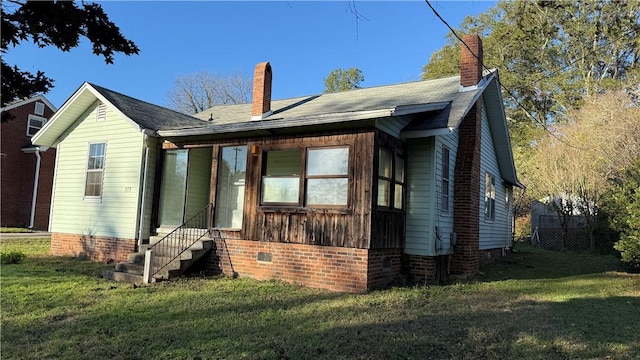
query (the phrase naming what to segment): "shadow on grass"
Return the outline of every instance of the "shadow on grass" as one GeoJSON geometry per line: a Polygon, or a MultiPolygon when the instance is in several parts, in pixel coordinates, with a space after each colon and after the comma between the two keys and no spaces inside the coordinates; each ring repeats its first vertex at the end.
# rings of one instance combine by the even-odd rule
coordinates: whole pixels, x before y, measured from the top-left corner
{"type": "MultiPolygon", "coordinates": [[[[543,359],[588,358],[637,358],[640,354],[637,315],[640,310],[640,299],[632,297],[582,298],[559,302],[516,301],[508,304],[467,304],[453,300],[445,312],[427,302],[413,303],[396,299],[375,304],[367,301],[368,295],[357,296],[319,292],[276,295],[288,287],[277,284],[261,289],[268,294],[273,292],[275,298],[242,297],[246,284],[234,285],[240,280],[223,280],[220,285],[229,288],[210,296],[209,301],[198,297],[199,288],[178,294],[171,292],[161,301],[146,303],[144,293],[155,289],[137,289],[139,296],[127,298],[125,293],[120,294],[121,300],[91,311],[23,325],[3,324],[6,341],[20,341],[40,351],[27,352],[25,358],[73,358],[90,351],[92,358],[131,359],[241,359],[405,359],[409,358],[456,359],[536,358],[543,359]],[[225,291],[233,291],[235,296],[226,296],[225,291]],[[183,302],[192,302],[192,307],[185,307],[183,302]],[[612,320],[601,324],[603,318],[612,320]]],[[[15,354],[15,348],[10,348],[9,354],[15,354]]]]}
{"type": "Polygon", "coordinates": [[[527,244],[517,243],[514,247],[514,251],[496,262],[482,267],[480,276],[476,279],[480,281],[490,281],[512,279],[549,279],[580,275],[602,273],[613,271],[624,271],[624,267],[614,255],[602,255],[576,251],[564,250],[548,250],[533,247],[527,244]]]}

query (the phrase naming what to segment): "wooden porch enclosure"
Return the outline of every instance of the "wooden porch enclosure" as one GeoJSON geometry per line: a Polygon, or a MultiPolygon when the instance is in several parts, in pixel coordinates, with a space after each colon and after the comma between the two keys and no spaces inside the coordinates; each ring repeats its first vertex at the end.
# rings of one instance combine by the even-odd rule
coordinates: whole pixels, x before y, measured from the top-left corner
{"type": "MultiPolygon", "coordinates": [[[[378,146],[404,155],[404,146],[402,142],[374,129],[321,133],[302,136],[273,136],[260,138],[199,140],[164,142],[163,149],[211,147],[212,151],[210,202],[216,206],[216,201],[219,196],[218,179],[221,167],[221,152],[224,147],[246,146],[246,177],[244,185],[244,200],[242,226],[236,229],[224,228],[222,232],[226,238],[278,243],[288,243],[366,249],[401,248],[404,243],[404,211],[376,207],[377,192],[378,146]],[[303,199],[296,205],[266,204],[261,201],[262,184],[266,162],[266,152],[281,150],[297,150],[304,154],[307,149],[328,149],[337,147],[348,148],[348,185],[346,206],[309,206],[303,199]]],[[[302,176],[300,188],[303,192],[307,181],[302,176]]],[[[302,163],[303,169],[307,158],[303,155],[302,163]]]]}

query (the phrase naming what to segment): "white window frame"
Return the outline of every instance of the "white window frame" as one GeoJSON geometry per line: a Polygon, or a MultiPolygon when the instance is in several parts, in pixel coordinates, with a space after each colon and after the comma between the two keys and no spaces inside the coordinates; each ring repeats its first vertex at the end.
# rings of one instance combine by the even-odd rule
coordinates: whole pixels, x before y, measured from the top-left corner
{"type": "Polygon", "coordinates": [[[45,105],[44,103],[40,102],[35,102],[35,106],[34,113],[35,115],[42,116],[44,115],[45,105]]]}
{"type": "Polygon", "coordinates": [[[496,193],[495,176],[487,172],[485,176],[485,220],[491,222],[495,220],[496,204],[496,193]]]}
{"type": "Polygon", "coordinates": [[[442,213],[448,213],[450,208],[450,195],[451,191],[450,184],[450,152],[449,148],[443,145],[442,147],[441,160],[441,204],[440,209],[442,213]]]}
{"type": "Polygon", "coordinates": [[[46,124],[47,120],[46,118],[40,116],[34,115],[29,115],[27,125],[26,134],[28,137],[32,137],[34,135],[46,124]],[[42,123],[43,124],[39,127],[30,125],[32,120],[41,121],[42,123]],[[31,129],[32,129],[37,129],[31,134],[31,129]]]}
{"type": "Polygon", "coordinates": [[[106,149],[107,145],[106,141],[102,142],[92,142],[88,144],[87,161],[86,163],[85,178],[83,193],[83,199],[86,201],[100,201],[102,198],[104,187],[104,172],[106,165],[106,149]],[[102,160],[102,168],[98,169],[90,169],[89,165],[91,157],[91,147],[94,145],[103,145],[102,160]],[[87,182],[89,179],[89,174],[92,173],[97,173],[97,172],[101,173],[100,182],[100,188],[99,195],[87,195],[87,182]]]}

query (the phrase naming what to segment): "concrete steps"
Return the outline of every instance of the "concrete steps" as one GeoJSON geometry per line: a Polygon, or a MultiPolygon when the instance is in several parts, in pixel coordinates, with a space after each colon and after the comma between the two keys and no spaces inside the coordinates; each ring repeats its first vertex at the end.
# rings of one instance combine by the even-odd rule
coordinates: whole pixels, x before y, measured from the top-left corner
{"type": "MultiPolygon", "coordinates": [[[[186,271],[198,260],[214,247],[214,240],[208,237],[206,237],[197,241],[177,258],[172,260],[172,257],[167,255],[173,251],[171,244],[154,250],[154,260],[164,264],[168,262],[168,264],[153,276],[152,282],[159,280],[169,280],[180,276],[186,271]]],[[[104,271],[102,274],[103,278],[109,279],[118,282],[132,283],[138,285],[143,284],[143,277],[145,257],[145,251],[153,244],[160,240],[162,237],[151,237],[155,239],[150,239],[150,245],[143,245],[139,252],[129,254],[126,262],[117,263],[113,271],[104,271]]]]}

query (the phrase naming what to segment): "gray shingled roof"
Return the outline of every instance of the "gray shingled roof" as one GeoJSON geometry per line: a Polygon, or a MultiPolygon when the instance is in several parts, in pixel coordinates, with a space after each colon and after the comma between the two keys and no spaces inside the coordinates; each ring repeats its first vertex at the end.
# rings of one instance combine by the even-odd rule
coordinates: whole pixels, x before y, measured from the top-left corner
{"type": "Polygon", "coordinates": [[[212,120],[197,128],[158,132],[163,136],[183,136],[221,133],[324,124],[388,116],[393,116],[395,112],[402,111],[425,112],[419,107],[432,104],[445,104],[438,107],[438,111],[449,104],[447,116],[441,115],[432,118],[427,116],[421,117],[423,123],[411,125],[416,128],[456,127],[483,89],[470,89],[460,92],[459,75],[446,78],[367,88],[335,93],[301,97],[272,101],[271,108],[272,114],[262,120],[251,120],[251,104],[229,105],[215,106],[193,116],[205,120],[212,120]],[[424,124],[433,120],[436,122],[424,124]]]}
{"type": "Polygon", "coordinates": [[[116,107],[125,115],[145,129],[150,129],[155,131],[164,130],[173,130],[186,128],[199,127],[203,125],[202,120],[182,113],[130,97],[126,95],[90,83],[88,84],[97,91],[116,107]]]}

